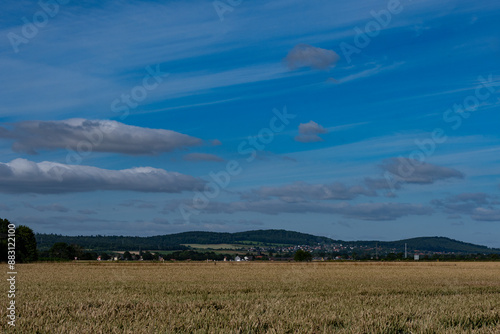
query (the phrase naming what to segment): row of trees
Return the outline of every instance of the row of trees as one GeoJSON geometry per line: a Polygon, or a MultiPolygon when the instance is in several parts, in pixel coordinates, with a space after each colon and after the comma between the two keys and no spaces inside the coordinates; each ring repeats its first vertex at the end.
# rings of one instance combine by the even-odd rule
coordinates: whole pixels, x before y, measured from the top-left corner
{"type": "Polygon", "coordinates": [[[191,250],[185,251],[176,251],[166,255],[156,252],[152,253],[149,251],[140,251],[139,254],[134,254],[128,251],[121,253],[92,252],[88,252],[78,245],[72,245],[62,242],[57,242],[49,250],[40,252],[40,260],[59,261],[79,259],[77,260],[96,260],[99,258],[102,260],[109,260],[116,257],[120,260],[131,261],[141,259],[147,261],[156,260],[160,260],[160,258],[171,259],[181,261],[186,260],[203,261],[208,259],[222,261],[224,257],[231,258],[231,256],[227,254],[220,254],[213,252],[199,252],[191,250]]]}
{"type": "MultiPolygon", "coordinates": [[[[444,261],[491,261],[500,260],[500,254],[486,254],[478,253],[476,254],[429,254],[421,255],[419,260],[428,261],[437,261],[435,260],[444,261]]],[[[352,259],[357,260],[372,260],[393,261],[397,261],[406,260],[413,261],[413,255],[408,255],[408,258],[405,258],[403,252],[395,253],[390,253],[377,256],[371,253],[364,253],[358,254],[354,251],[351,255],[352,259]]]]}
{"type": "MultiPolygon", "coordinates": [[[[345,260],[369,261],[373,260],[388,261],[413,261],[413,255],[404,258],[404,252],[383,254],[378,256],[371,253],[363,253],[359,254],[355,252],[351,253],[333,253],[317,252],[311,253],[303,250],[299,250],[293,254],[294,260],[295,261],[311,261],[313,256],[320,257],[326,260],[340,259],[345,260]]],[[[500,254],[486,254],[478,253],[476,254],[433,254],[421,255],[419,260],[424,261],[496,261],[500,260],[500,254]]],[[[292,254],[287,254],[284,256],[291,256],[292,254]]]]}

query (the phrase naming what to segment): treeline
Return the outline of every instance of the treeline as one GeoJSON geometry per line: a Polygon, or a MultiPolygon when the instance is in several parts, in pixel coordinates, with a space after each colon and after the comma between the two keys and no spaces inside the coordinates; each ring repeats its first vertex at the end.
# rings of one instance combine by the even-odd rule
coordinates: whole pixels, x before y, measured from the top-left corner
{"type": "Polygon", "coordinates": [[[213,252],[200,252],[191,250],[177,251],[166,254],[158,252],[141,251],[136,254],[128,251],[118,253],[116,252],[104,252],[88,251],[77,245],[60,242],[54,244],[50,249],[39,252],[39,261],[59,261],[82,260],[100,260],[104,261],[109,260],[135,261],[142,260],[148,261],[167,260],[174,260],[178,261],[191,260],[196,261],[213,260],[220,261],[234,258],[228,254],[221,254],[213,252]]]}
{"type": "Polygon", "coordinates": [[[60,261],[83,260],[100,260],[104,261],[111,260],[126,260],[130,261],[137,260],[157,260],[161,259],[161,254],[156,252],[152,253],[148,251],[140,251],[139,254],[133,254],[128,251],[123,253],[107,252],[102,251],[100,252],[84,250],[81,246],[73,244],[69,244],[62,242],[57,242],[50,249],[39,252],[39,261],[60,261]]]}
{"type": "MultiPolygon", "coordinates": [[[[337,258],[361,261],[414,261],[414,257],[412,253],[406,259],[403,252],[382,254],[366,253],[359,253],[355,252],[349,253],[344,252],[342,253],[313,253],[313,256],[322,257],[326,260],[332,260],[337,258]]],[[[464,254],[428,254],[419,256],[419,261],[496,261],[500,260],[500,254],[470,253],[464,254]]]]}
{"type": "Polygon", "coordinates": [[[397,241],[384,242],[382,241],[366,241],[346,242],[355,247],[368,247],[373,248],[378,247],[381,252],[392,252],[389,250],[394,249],[397,251],[404,251],[405,243],[409,249],[427,252],[468,253],[472,254],[479,253],[493,253],[500,254],[500,249],[490,248],[485,246],[468,243],[444,237],[417,237],[419,238],[414,238],[397,241]]]}
{"type": "Polygon", "coordinates": [[[187,251],[177,251],[169,254],[165,256],[165,260],[171,260],[182,261],[186,260],[201,261],[207,260],[223,261],[225,257],[232,260],[233,256],[228,254],[221,254],[213,252],[200,252],[189,250],[187,251]]]}
{"type": "Polygon", "coordinates": [[[63,242],[67,244],[78,245],[83,248],[95,251],[109,250],[110,251],[121,251],[127,249],[138,249],[165,250],[180,250],[189,249],[187,247],[163,238],[161,236],[149,237],[108,236],[103,236],[99,235],[93,236],[66,236],[55,234],[36,234],[36,239],[40,250],[47,250],[55,244],[63,242]]]}

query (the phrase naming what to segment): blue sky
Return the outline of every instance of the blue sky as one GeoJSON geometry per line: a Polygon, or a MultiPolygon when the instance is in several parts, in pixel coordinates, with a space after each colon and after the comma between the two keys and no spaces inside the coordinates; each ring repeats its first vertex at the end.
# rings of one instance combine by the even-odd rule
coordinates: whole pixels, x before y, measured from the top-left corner
{"type": "Polygon", "coordinates": [[[0,26],[0,155],[0,216],[39,232],[75,235],[155,235],[194,230],[221,231],[280,228],[349,240],[366,239],[392,240],[420,236],[443,236],[500,248],[500,140],[498,135],[500,103],[500,22],[500,4],[495,1],[304,1],[276,0],[267,2],[237,1],[78,1],[55,1],[6,1],[0,26]]]}

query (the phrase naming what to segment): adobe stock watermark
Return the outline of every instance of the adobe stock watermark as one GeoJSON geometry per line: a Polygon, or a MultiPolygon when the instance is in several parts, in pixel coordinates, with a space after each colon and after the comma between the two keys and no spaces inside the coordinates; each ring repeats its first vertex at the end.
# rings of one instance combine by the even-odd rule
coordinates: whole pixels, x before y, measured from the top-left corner
{"type": "MultiPolygon", "coordinates": [[[[145,100],[150,92],[157,88],[170,73],[160,71],[159,63],[155,68],[148,66],[145,69],[147,73],[143,78],[141,84],[134,86],[128,93],[123,93],[117,98],[112,101],[110,105],[110,110],[115,113],[119,114],[120,120],[124,120],[130,115],[130,111],[137,108],[141,102],[145,100]]],[[[88,156],[103,142],[105,134],[109,134],[114,131],[114,127],[96,127],[93,132],[84,134],[87,139],[79,141],[75,148],[67,147],[66,164],[80,165],[84,157],[88,156]]],[[[62,174],[64,174],[65,169],[60,168],[57,176],[59,181],[62,181],[62,174]]]]}
{"type": "MultiPolygon", "coordinates": [[[[384,176],[391,192],[398,188],[399,184],[411,177],[417,168],[423,164],[427,159],[434,154],[439,144],[445,143],[448,139],[446,132],[446,128],[435,128],[429,137],[422,140],[415,139],[414,144],[418,147],[410,153],[407,158],[400,156],[397,158],[399,162],[397,169],[397,174],[385,171],[384,176]]],[[[482,103],[495,98],[500,101],[498,94],[495,89],[496,85],[491,73],[487,78],[479,75],[478,80],[479,84],[474,89],[474,93],[467,96],[463,99],[461,103],[457,103],[443,112],[442,119],[452,131],[458,130],[462,125],[464,120],[468,119],[473,113],[478,110],[482,103]]]]}
{"type": "MultiPolygon", "coordinates": [[[[224,169],[217,172],[209,172],[210,182],[206,184],[203,191],[196,191],[192,199],[192,204],[188,205],[181,203],[178,208],[185,222],[189,224],[189,220],[192,215],[199,215],[209,204],[211,200],[219,196],[222,190],[228,187],[233,177],[240,175],[243,171],[243,167],[237,160],[229,160],[224,169]]],[[[241,156],[246,157],[245,161],[249,163],[253,162],[258,155],[258,152],[263,151],[266,147],[274,141],[275,134],[283,131],[286,126],[290,124],[290,120],[294,119],[297,115],[288,113],[286,105],[281,112],[276,108],[272,111],[273,115],[269,121],[268,126],[261,129],[256,136],[251,136],[239,143],[237,151],[241,156]]]]}
{"type": "Polygon", "coordinates": [[[399,0],[388,0],[386,8],[377,12],[373,10],[369,12],[373,19],[369,21],[361,28],[358,26],[354,27],[355,35],[353,39],[353,45],[345,42],[341,42],[339,46],[344,57],[349,65],[352,61],[351,56],[354,54],[358,54],[371,43],[372,39],[373,38],[379,35],[381,30],[389,25],[393,19],[393,15],[396,15],[402,12],[404,8],[399,0]]]}
{"type": "Polygon", "coordinates": [[[215,10],[221,22],[224,21],[224,14],[227,12],[231,12],[235,9],[233,8],[239,6],[244,1],[242,0],[227,0],[223,1],[217,0],[212,3],[215,10]]]}
{"type": "Polygon", "coordinates": [[[9,285],[9,289],[7,294],[8,300],[7,312],[6,315],[8,320],[7,322],[10,326],[15,327],[16,319],[16,279],[17,275],[16,266],[16,227],[13,223],[8,224],[7,244],[6,251],[7,249],[8,268],[7,273],[8,277],[7,280],[9,285]]]}
{"type": "Polygon", "coordinates": [[[15,53],[19,53],[19,46],[23,44],[27,44],[38,35],[40,29],[44,28],[48,23],[50,19],[55,17],[59,13],[60,5],[68,4],[70,0],[41,0],[37,2],[40,9],[34,13],[31,19],[24,16],[20,19],[23,23],[19,34],[11,31],[6,35],[15,53]]]}

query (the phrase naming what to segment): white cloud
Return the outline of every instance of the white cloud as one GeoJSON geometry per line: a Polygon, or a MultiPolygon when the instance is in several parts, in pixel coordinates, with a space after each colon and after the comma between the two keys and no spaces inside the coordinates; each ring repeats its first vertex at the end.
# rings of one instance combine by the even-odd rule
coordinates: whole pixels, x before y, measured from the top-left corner
{"type": "Polygon", "coordinates": [[[315,122],[311,120],[307,123],[301,123],[299,126],[299,135],[295,137],[296,142],[297,141],[306,143],[313,142],[323,141],[323,139],[317,135],[320,134],[324,134],[328,132],[324,127],[315,122]]]}
{"type": "Polygon", "coordinates": [[[7,193],[39,193],[43,194],[52,193],[87,192],[101,190],[116,190],[146,192],[156,192],[175,193],[199,189],[204,185],[204,181],[191,176],[150,167],[142,167],[120,170],[107,170],[89,166],[69,165],[46,161],[37,163],[24,159],[16,159],[8,163],[0,163],[0,192],[7,193]]]}
{"type": "Polygon", "coordinates": [[[12,124],[12,129],[0,128],[0,137],[14,139],[13,150],[36,155],[38,149],[69,149],[87,152],[91,151],[108,152],[136,155],[151,155],[201,144],[201,139],[170,130],[146,128],[128,125],[116,121],[106,120],[90,120],[78,118],[58,121],[25,121],[12,124]]]}

